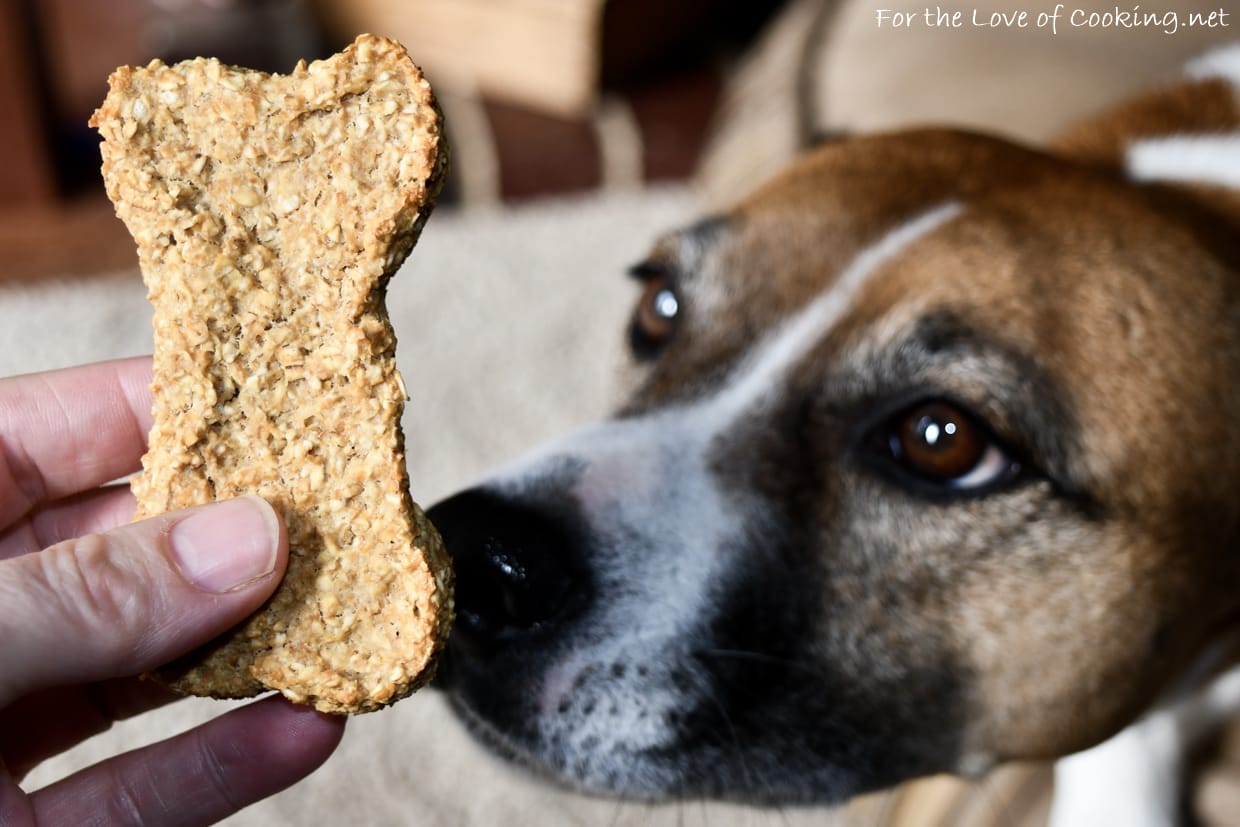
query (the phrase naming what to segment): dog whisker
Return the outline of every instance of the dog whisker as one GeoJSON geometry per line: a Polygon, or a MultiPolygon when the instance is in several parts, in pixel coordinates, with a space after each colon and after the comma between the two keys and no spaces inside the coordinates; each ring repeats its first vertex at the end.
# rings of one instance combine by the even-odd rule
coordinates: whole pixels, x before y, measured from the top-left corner
{"type": "Polygon", "coordinates": [[[614,826],[620,824],[628,808],[623,800],[617,798],[612,809],[612,816],[609,823],[614,826]]]}
{"type": "Polygon", "coordinates": [[[824,676],[822,669],[812,664],[790,658],[786,658],[754,650],[734,649],[713,647],[693,650],[693,656],[703,659],[709,659],[714,658],[752,661],[790,669],[819,678],[824,676]]]}
{"type": "Polygon", "coordinates": [[[718,711],[723,722],[727,729],[728,740],[734,749],[734,756],[737,762],[737,766],[748,789],[757,789],[757,778],[749,765],[746,750],[735,727],[732,714],[723,700],[711,685],[707,682],[704,688],[704,695],[708,698],[718,711]]]}

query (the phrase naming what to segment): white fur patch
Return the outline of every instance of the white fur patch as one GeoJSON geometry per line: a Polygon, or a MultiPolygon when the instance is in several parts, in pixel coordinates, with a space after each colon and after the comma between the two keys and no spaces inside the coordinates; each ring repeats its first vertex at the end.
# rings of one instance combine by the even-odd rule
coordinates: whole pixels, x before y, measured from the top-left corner
{"type": "Polygon", "coordinates": [[[1154,711],[1100,745],[1060,760],[1055,767],[1055,790],[1048,827],[1091,827],[1102,824],[1120,824],[1130,827],[1174,827],[1178,822],[1184,763],[1188,752],[1240,708],[1240,667],[1224,674],[1202,691],[1154,711]]]}
{"type": "MultiPolygon", "coordinates": [[[[1240,189],[1240,131],[1216,134],[1175,134],[1136,140],[1127,148],[1125,165],[1132,180],[1207,184],[1240,189]]],[[[1223,79],[1233,84],[1240,96],[1240,44],[1232,44],[1206,53],[1186,64],[1184,74],[1193,80],[1223,79]]]]}
{"type": "Polygon", "coordinates": [[[1208,184],[1240,189],[1240,131],[1213,135],[1185,135],[1144,139],[1136,141],[1127,148],[1125,164],[1131,178],[1137,181],[1157,181],[1208,184]]]}
{"type": "Polygon", "coordinates": [[[1203,80],[1213,78],[1219,78],[1228,80],[1233,84],[1240,88],[1240,44],[1233,44],[1204,54],[1188,63],[1184,70],[1185,75],[1194,80],[1203,80]]]}
{"type": "Polygon", "coordinates": [[[1048,827],[1090,827],[1103,824],[1122,824],[1131,827],[1174,827],[1179,805],[1178,794],[1183,750],[1172,714],[1157,713],[1128,728],[1101,745],[1061,760],[1055,765],[1055,789],[1048,827]]]}

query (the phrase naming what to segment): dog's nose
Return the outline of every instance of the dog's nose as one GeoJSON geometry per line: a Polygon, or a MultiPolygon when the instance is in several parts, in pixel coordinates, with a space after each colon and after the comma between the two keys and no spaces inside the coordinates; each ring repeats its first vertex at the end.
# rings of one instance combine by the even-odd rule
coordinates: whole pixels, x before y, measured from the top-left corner
{"type": "Polygon", "coordinates": [[[547,630],[588,601],[588,586],[573,553],[573,529],[568,518],[537,506],[511,500],[484,489],[471,489],[441,502],[428,511],[428,516],[437,528],[453,561],[456,577],[456,604],[457,624],[453,635],[481,645],[547,630]]]}

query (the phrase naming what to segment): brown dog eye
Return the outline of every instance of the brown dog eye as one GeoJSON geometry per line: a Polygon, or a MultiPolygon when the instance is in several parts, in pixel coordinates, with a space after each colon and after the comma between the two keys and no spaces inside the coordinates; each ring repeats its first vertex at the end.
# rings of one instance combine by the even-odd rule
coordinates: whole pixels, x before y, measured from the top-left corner
{"type": "Polygon", "coordinates": [[[932,403],[916,409],[906,415],[900,425],[899,442],[900,453],[907,464],[919,472],[929,477],[946,480],[952,480],[963,476],[973,469],[983,457],[987,443],[974,424],[958,410],[944,403],[932,403]]]}
{"type": "Polygon", "coordinates": [[[661,275],[654,275],[645,281],[643,292],[636,307],[630,329],[630,338],[635,352],[641,357],[653,356],[674,334],[680,314],[680,301],[668,277],[661,275]]]}
{"type": "Polygon", "coordinates": [[[903,470],[924,482],[956,490],[978,489],[1012,477],[1020,467],[974,417],[955,405],[940,400],[920,404],[902,413],[887,424],[885,439],[890,456],[903,470]]]}

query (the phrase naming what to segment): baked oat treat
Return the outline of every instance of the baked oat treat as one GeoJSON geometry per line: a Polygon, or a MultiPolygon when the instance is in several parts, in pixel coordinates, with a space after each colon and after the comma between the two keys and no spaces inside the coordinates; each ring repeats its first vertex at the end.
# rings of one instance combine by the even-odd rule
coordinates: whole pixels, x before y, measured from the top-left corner
{"type": "Polygon", "coordinates": [[[431,89],[398,43],[363,34],[344,52],[281,77],[230,67],[210,59],[118,69],[110,78],[110,93],[90,122],[102,133],[106,190],[135,240],[154,313],[154,422],[142,471],[131,484],[138,501],[137,518],[246,493],[260,494],[281,512],[289,528],[290,560],[286,577],[266,607],[224,638],[157,674],[180,692],[234,698],[274,689],[293,700],[335,713],[370,711],[401,698],[427,680],[452,619],[452,572],[438,536],[410,497],[400,421],[407,391],[395,365],[395,340],[384,304],[385,283],[411,249],[433,203],[447,161],[431,89]]]}

